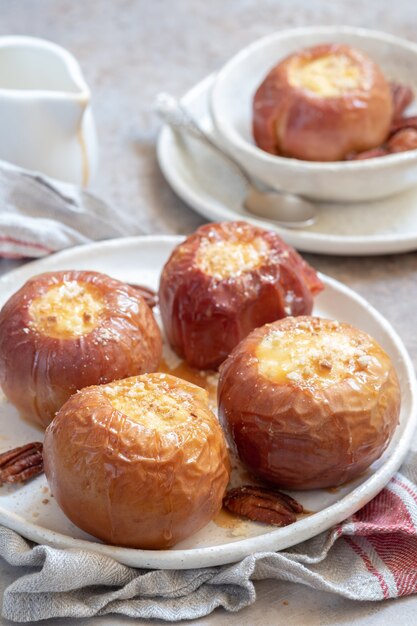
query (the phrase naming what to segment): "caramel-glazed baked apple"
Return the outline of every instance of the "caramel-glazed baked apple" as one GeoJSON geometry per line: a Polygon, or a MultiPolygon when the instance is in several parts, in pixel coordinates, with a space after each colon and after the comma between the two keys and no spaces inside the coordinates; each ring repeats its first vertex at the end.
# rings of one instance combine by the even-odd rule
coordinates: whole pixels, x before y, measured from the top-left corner
{"type": "Polygon", "coordinates": [[[347,45],[324,44],[292,54],[272,69],[255,93],[253,104],[253,130],[255,142],[261,149],[276,155],[314,161],[332,161],[343,160],[349,153],[365,151],[376,147],[383,143],[387,137],[393,111],[392,97],[389,85],[378,66],[362,52],[347,45]]]}
{"type": "Polygon", "coordinates": [[[372,337],[348,324],[319,318],[303,317],[289,318],[255,329],[233,352],[221,368],[218,394],[220,415],[236,446],[239,456],[253,473],[264,480],[289,489],[309,489],[336,486],[356,477],[383,454],[398,423],[400,406],[400,390],[396,373],[389,357],[372,337]]]}
{"type": "Polygon", "coordinates": [[[46,431],[44,446],[44,462],[46,475],[53,494],[66,515],[80,528],[110,544],[145,549],[167,548],[197,531],[211,520],[220,510],[230,471],[228,453],[223,432],[216,418],[209,408],[207,392],[192,384],[167,374],[155,373],[130,378],[105,385],[89,387],[70,397],[46,431]]]}
{"type": "Polygon", "coordinates": [[[288,315],[310,314],[313,306],[313,296],[320,292],[323,287],[314,270],[289,246],[275,233],[261,229],[244,222],[225,222],[201,227],[174,250],[162,272],[159,290],[159,301],[162,319],[168,340],[173,349],[193,367],[205,369],[216,368],[239,342],[254,328],[288,315]]]}
{"type": "Polygon", "coordinates": [[[162,350],[161,334],[151,311],[136,289],[102,274],[84,271],[63,271],[42,274],[30,280],[7,301],[0,313],[0,383],[9,401],[14,404],[23,417],[44,427],[50,423],[56,412],[75,391],[89,385],[103,383],[157,369],[162,350]]]}

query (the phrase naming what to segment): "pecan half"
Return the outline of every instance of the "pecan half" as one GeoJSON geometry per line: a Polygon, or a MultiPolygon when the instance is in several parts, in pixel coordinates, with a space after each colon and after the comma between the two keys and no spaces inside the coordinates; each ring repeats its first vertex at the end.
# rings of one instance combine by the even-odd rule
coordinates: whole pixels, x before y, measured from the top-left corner
{"type": "Polygon", "coordinates": [[[384,147],[380,146],[380,147],[375,148],[361,152],[355,153],[351,153],[346,156],[346,160],[361,160],[378,157],[386,155],[390,153],[388,149],[384,147]]]}
{"type": "Polygon", "coordinates": [[[417,116],[412,116],[408,117],[404,117],[397,119],[393,121],[390,127],[389,136],[391,136],[400,130],[406,128],[412,128],[417,129],[417,116]]]}
{"type": "Polygon", "coordinates": [[[43,462],[42,453],[43,445],[39,442],[34,442],[10,450],[0,454],[0,484],[9,483],[23,482],[40,474],[43,472],[43,462]]]}
{"type": "Polygon", "coordinates": [[[404,118],[398,122],[396,131],[392,131],[390,136],[385,145],[371,150],[348,155],[346,160],[360,160],[382,156],[417,149],[417,117],[413,118],[404,118]],[[414,126],[408,125],[401,126],[400,122],[405,122],[407,119],[414,120],[414,126]]]}
{"type": "Polygon", "coordinates": [[[145,286],[132,283],[128,283],[130,287],[134,287],[144,299],[150,308],[155,307],[158,303],[158,297],[156,292],[150,288],[145,286]]]}
{"type": "Polygon", "coordinates": [[[389,149],[390,153],[394,153],[412,150],[417,148],[417,128],[405,128],[395,133],[389,140],[387,145],[389,149]]]}
{"type": "Polygon", "coordinates": [[[401,117],[404,111],[414,99],[414,95],[411,88],[397,83],[390,83],[393,105],[393,121],[401,117]]]}
{"type": "Polygon", "coordinates": [[[245,517],[253,521],[257,521],[278,526],[286,526],[296,521],[296,513],[302,513],[303,509],[302,505],[288,495],[277,490],[258,486],[249,485],[245,485],[240,487],[234,488],[228,491],[223,501],[224,507],[235,514],[245,517]]]}

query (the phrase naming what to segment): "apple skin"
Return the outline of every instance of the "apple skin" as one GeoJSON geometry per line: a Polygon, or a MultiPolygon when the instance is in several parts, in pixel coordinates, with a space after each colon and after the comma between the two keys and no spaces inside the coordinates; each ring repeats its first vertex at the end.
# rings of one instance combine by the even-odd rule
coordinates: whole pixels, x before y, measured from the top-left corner
{"type": "Polygon", "coordinates": [[[298,318],[287,318],[257,329],[238,345],[221,367],[218,391],[219,416],[237,454],[253,475],[269,483],[288,489],[305,490],[338,486],[357,477],[382,455],[388,444],[398,423],[401,399],[398,379],[390,358],[369,335],[347,324],[339,323],[339,331],[363,341],[373,340],[373,353],[378,362],[379,377],[371,386],[362,382],[360,376],[353,378],[348,375],[325,389],[305,388],[290,380],[277,383],[261,375],[258,369],[257,347],[272,328],[285,333],[292,332],[297,325],[308,319],[317,320],[317,332],[327,332],[332,321],[302,316],[298,318]]]}
{"type": "Polygon", "coordinates": [[[163,324],[168,341],[175,352],[191,366],[200,369],[216,369],[236,345],[255,328],[289,314],[294,315],[308,314],[312,312],[314,296],[322,290],[323,286],[316,273],[293,248],[287,245],[276,233],[253,226],[245,222],[211,223],[201,227],[174,250],[162,271],[159,289],[159,303],[163,324]],[[196,263],[196,256],[203,242],[226,241],[252,242],[257,237],[263,238],[270,248],[269,257],[260,267],[223,280],[216,279],[201,270],[196,263]]]}
{"type": "Polygon", "coordinates": [[[103,383],[157,369],[162,351],[161,333],[150,309],[144,300],[134,288],[100,273],[70,270],[68,271],[44,273],[31,279],[8,300],[0,312],[0,384],[8,400],[16,407],[23,418],[43,428],[49,424],[58,410],[74,392],[86,386],[103,383]],[[99,325],[88,334],[67,338],[58,338],[45,335],[34,327],[30,311],[32,300],[64,281],[79,281],[89,284],[102,295],[106,306],[99,325]]]}
{"type": "Polygon", "coordinates": [[[230,465],[224,434],[217,419],[208,407],[207,391],[185,381],[165,374],[153,373],[112,383],[126,390],[138,380],[149,380],[160,386],[161,394],[179,393],[190,405],[193,417],[185,424],[175,426],[164,432],[133,420],[114,408],[99,386],[88,387],[71,397],[64,405],[46,431],[43,451],[45,471],[52,493],[65,514],[80,528],[109,544],[142,549],[167,549],[192,534],[208,523],[220,510],[230,474],[230,465]]]}
{"type": "Polygon", "coordinates": [[[350,153],[368,150],[381,145],[387,138],[393,113],[392,95],[389,84],[377,65],[363,53],[346,45],[332,44],[322,44],[291,55],[271,70],[256,91],[253,101],[253,136],[258,147],[271,154],[311,161],[341,161],[350,153]],[[340,95],[331,97],[323,97],[309,90],[290,83],[289,75],[291,66],[296,58],[306,62],[329,54],[342,54],[348,57],[361,68],[364,77],[363,84],[340,95]]]}

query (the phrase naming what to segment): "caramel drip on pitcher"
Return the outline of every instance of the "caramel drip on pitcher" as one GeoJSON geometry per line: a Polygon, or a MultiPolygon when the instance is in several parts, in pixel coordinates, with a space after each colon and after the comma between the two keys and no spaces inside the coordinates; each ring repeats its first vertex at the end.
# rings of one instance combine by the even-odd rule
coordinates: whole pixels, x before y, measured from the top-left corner
{"type": "Polygon", "coordinates": [[[77,139],[79,143],[81,151],[82,161],[82,186],[84,187],[88,185],[90,174],[90,170],[89,166],[87,149],[85,140],[82,129],[80,128],[77,133],[77,139]]]}

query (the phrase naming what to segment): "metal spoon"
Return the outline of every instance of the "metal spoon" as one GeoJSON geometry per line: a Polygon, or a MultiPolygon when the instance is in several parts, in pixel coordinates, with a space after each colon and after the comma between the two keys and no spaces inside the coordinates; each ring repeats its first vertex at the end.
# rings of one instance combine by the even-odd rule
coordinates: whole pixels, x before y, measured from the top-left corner
{"type": "Polygon", "coordinates": [[[213,149],[232,164],[246,182],[247,186],[247,195],[243,203],[244,207],[252,214],[274,221],[286,228],[303,228],[313,224],[316,218],[316,211],[313,204],[297,195],[277,190],[262,190],[250,175],[237,160],[216,143],[198,124],[183,105],[175,98],[167,93],[161,93],[157,96],[155,107],[161,119],[175,130],[185,131],[213,149]]]}

